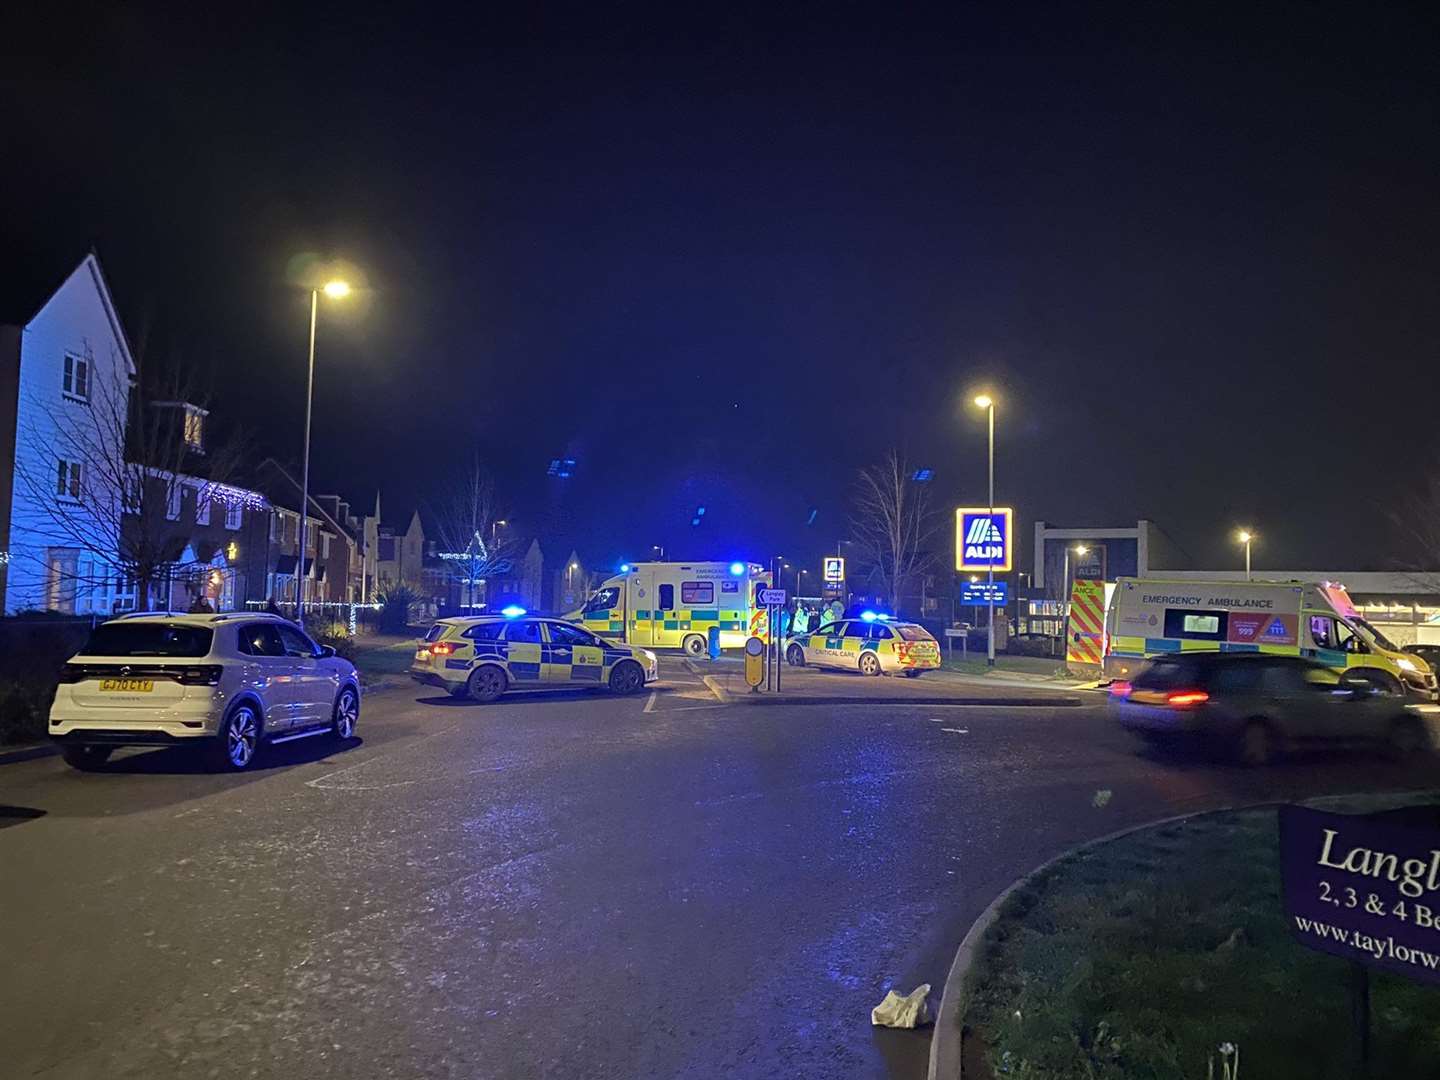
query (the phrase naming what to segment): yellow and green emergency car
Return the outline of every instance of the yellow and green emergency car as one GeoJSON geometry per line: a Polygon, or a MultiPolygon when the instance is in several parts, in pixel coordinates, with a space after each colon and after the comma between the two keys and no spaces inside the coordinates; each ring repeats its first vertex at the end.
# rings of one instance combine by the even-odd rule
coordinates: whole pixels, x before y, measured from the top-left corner
{"type": "Polygon", "coordinates": [[[512,688],[603,687],[620,694],[635,693],[659,677],[656,654],[642,648],[604,641],[581,627],[558,619],[531,617],[518,608],[508,608],[504,614],[438,620],[419,643],[409,672],[415,680],[479,702],[492,702],[512,688]]]}
{"type": "Polygon", "coordinates": [[[793,666],[811,665],[857,671],[870,677],[897,672],[914,679],[925,671],[941,667],[939,644],[923,626],[866,612],[862,617],[824,624],[812,632],[792,637],[786,646],[786,659],[793,666]]]}

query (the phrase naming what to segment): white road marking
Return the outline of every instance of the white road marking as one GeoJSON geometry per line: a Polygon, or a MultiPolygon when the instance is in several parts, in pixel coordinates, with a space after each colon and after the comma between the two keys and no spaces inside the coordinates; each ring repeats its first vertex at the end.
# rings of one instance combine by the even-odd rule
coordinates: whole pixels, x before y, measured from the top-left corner
{"type": "Polygon", "coordinates": [[[705,675],[702,680],[721,704],[728,704],[729,696],[727,692],[717,679],[712,676],[705,675]]]}
{"type": "Polygon", "coordinates": [[[649,713],[653,712],[658,696],[658,691],[652,690],[642,711],[645,713],[649,713]]]}
{"type": "Polygon", "coordinates": [[[948,728],[949,727],[939,729],[944,732],[963,734],[968,734],[968,729],[948,728]]]}

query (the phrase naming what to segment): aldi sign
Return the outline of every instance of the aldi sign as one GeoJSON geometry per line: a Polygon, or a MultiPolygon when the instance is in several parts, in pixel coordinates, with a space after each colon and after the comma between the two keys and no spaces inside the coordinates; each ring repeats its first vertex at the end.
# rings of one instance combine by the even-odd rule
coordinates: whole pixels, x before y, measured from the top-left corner
{"type": "Polygon", "coordinates": [[[963,507],[956,510],[956,569],[960,571],[990,571],[1001,573],[1011,571],[1013,558],[1013,509],[1008,507],[995,507],[967,508],[963,507]]]}

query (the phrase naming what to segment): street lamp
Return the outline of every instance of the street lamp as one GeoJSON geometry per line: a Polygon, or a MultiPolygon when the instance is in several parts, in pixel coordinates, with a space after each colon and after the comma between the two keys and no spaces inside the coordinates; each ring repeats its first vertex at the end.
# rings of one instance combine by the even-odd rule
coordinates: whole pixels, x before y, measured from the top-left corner
{"type": "Polygon", "coordinates": [[[492,549],[496,544],[498,531],[499,527],[508,527],[508,521],[504,519],[500,519],[492,522],[492,549]]]}
{"type": "Polygon", "coordinates": [[[1064,567],[1062,575],[1062,590],[1061,603],[1068,603],[1070,592],[1070,554],[1072,549],[1078,557],[1088,554],[1088,547],[1082,544],[1073,546],[1066,545],[1064,556],[1064,567]]]}
{"type": "Polygon", "coordinates": [[[651,551],[658,555],[659,561],[664,562],[664,548],[660,545],[652,545],[651,551]]]}
{"type": "Polygon", "coordinates": [[[1247,582],[1251,580],[1251,546],[1257,535],[1250,530],[1243,528],[1236,533],[1236,539],[1244,545],[1245,555],[1245,574],[1247,582]]]}
{"type": "Polygon", "coordinates": [[[310,454],[316,331],[319,294],[323,291],[327,297],[339,300],[349,295],[352,287],[344,280],[332,280],[317,288],[312,288],[309,334],[307,389],[302,470],[302,493],[299,525],[295,596],[296,602],[296,623],[303,628],[303,590],[307,535],[308,509],[308,481],[310,454]]]}
{"type": "MultiPolygon", "coordinates": [[[[974,399],[974,405],[987,411],[988,427],[988,508],[989,520],[993,525],[994,513],[994,472],[995,402],[988,394],[979,394],[974,399]]],[[[993,667],[995,663],[994,608],[994,578],[993,557],[987,560],[987,596],[988,618],[987,647],[987,666],[993,667]]]]}

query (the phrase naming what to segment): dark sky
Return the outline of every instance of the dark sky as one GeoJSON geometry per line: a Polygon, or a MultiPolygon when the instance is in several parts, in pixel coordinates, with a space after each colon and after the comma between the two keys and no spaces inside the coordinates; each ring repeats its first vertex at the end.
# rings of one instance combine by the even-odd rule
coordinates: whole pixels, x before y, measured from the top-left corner
{"type": "Polygon", "coordinates": [[[609,7],[463,9],[438,19],[421,6],[289,5],[280,17],[110,4],[8,28],[4,46],[0,309],[20,314],[92,244],[99,250],[130,331],[150,352],[213,372],[217,406],[278,457],[299,458],[307,295],[287,280],[287,267],[308,252],[363,268],[366,294],[321,312],[315,443],[316,486],[407,510],[478,450],[493,467],[515,520],[578,538],[591,559],[634,557],[663,542],[673,557],[815,557],[843,533],[852,474],[895,445],[934,470],[937,502],[984,501],[984,421],[966,402],[983,385],[999,396],[998,493],[1022,518],[1101,526],[1154,518],[1204,565],[1234,564],[1233,525],[1255,523],[1257,566],[1383,567],[1404,557],[1388,514],[1440,461],[1439,143],[1435,10],[1267,5],[1168,13],[1149,6],[954,8],[942,17],[890,5],[609,7]],[[546,480],[546,462],[566,453],[579,461],[572,481],[546,480]]]}

